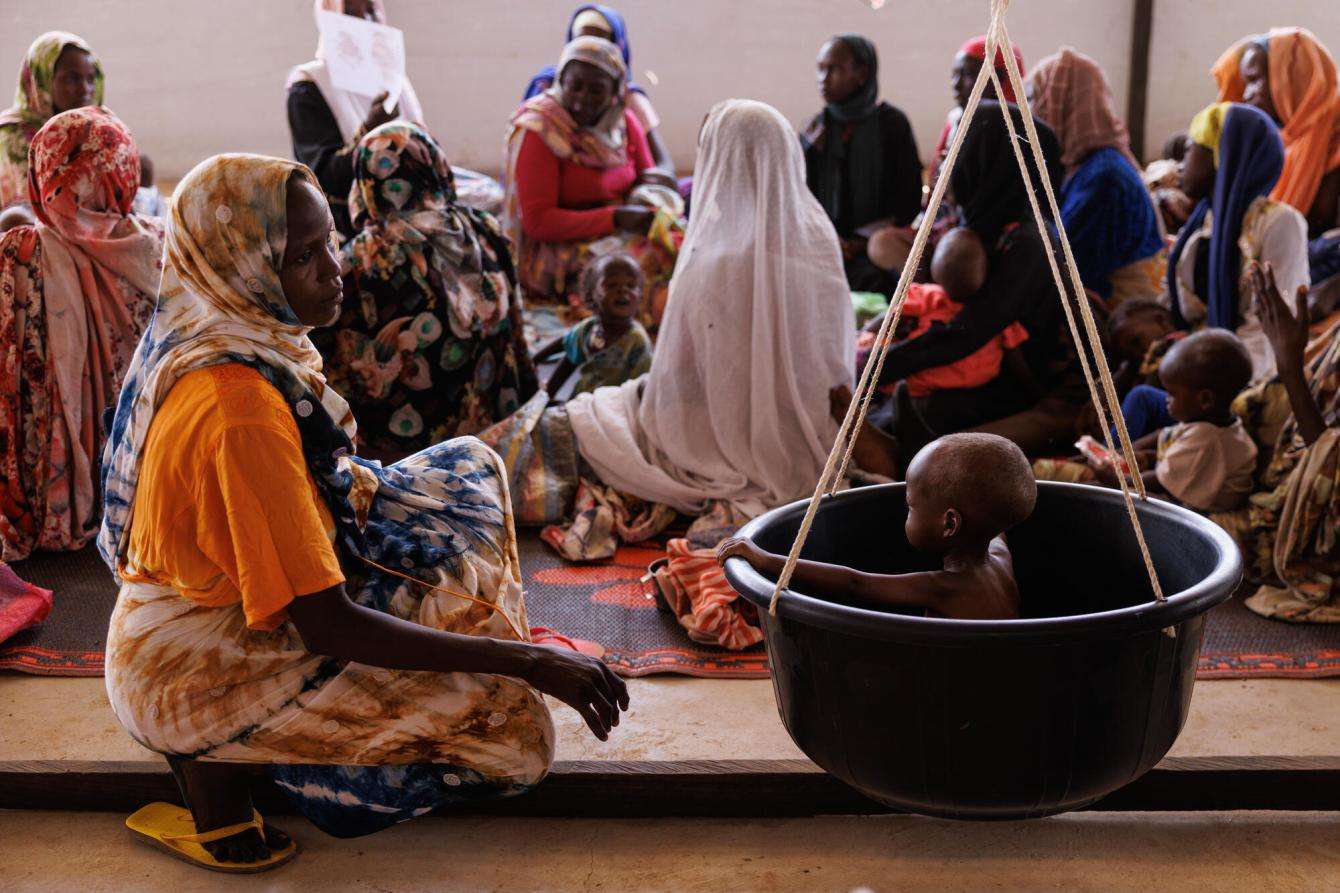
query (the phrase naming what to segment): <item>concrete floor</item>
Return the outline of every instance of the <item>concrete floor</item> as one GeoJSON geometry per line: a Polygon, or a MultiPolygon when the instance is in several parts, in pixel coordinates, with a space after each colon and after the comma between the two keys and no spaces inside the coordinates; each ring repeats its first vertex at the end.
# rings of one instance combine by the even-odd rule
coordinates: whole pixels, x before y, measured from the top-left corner
{"type": "MultiPolygon", "coordinates": [[[[297,861],[273,874],[243,880],[213,876],[131,842],[115,813],[0,812],[0,890],[129,890],[174,893],[221,889],[511,890],[838,891],[1023,889],[1139,890],[1340,890],[1340,820],[1335,813],[1074,814],[1026,823],[965,824],[905,816],[754,821],[730,820],[424,819],[357,841],[326,838],[298,817],[282,820],[306,848],[297,861]]],[[[630,681],[633,708],[607,744],[596,741],[567,708],[556,707],[561,759],[633,759],[792,758],[800,756],[777,719],[769,681],[699,680],[664,677],[630,681]]],[[[1218,680],[1198,682],[1187,726],[1173,751],[1174,755],[1340,755],[1340,679],[1332,680],[1218,680]]],[[[0,673],[0,759],[140,760],[157,758],[130,741],[109,712],[102,679],[39,678],[0,673]]]]}
{"type": "MultiPolygon", "coordinates": [[[[801,757],[777,717],[769,680],[701,680],[676,677],[630,680],[631,709],[608,742],[602,743],[591,736],[573,711],[551,700],[559,733],[558,759],[657,760],[708,759],[780,759],[801,757]]],[[[1188,723],[1171,753],[1178,756],[1217,755],[1340,755],[1340,680],[1209,680],[1197,682],[1188,723]]],[[[67,759],[96,760],[141,760],[155,757],[129,739],[110,712],[102,679],[49,678],[0,673],[0,760],[67,759]]]]}
{"type": "Polygon", "coordinates": [[[89,813],[0,813],[0,884],[13,893],[64,891],[351,890],[404,891],[490,890],[603,891],[773,891],[1012,890],[1319,891],[1340,889],[1340,838],[1334,813],[1141,814],[1082,813],[1025,823],[962,824],[907,816],[758,821],[679,820],[623,821],[504,819],[423,819],[359,840],[333,841],[294,821],[289,825],[306,849],[293,864],[254,878],[228,878],[210,874],[127,840],[120,815],[89,813]]]}

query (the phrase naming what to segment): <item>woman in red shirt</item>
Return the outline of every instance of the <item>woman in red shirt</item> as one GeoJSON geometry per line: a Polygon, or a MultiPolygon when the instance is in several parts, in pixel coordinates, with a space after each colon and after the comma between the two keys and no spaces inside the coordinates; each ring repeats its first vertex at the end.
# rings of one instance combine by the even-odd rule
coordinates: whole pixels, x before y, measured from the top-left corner
{"type": "Polygon", "coordinates": [[[576,38],[565,48],[558,67],[558,81],[549,89],[525,102],[513,117],[507,143],[507,197],[504,210],[509,234],[515,245],[519,278],[532,302],[559,302],[580,310],[579,274],[591,256],[619,247],[630,251],[640,262],[648,281],[647,322],[659,320],[681,233],[674,215],[653,208],[656,192],[675,190],[673,181],[656,168],[643,127],[624,104],[626,70],[618,47],[602,38],[587,36],[576,38]]]}

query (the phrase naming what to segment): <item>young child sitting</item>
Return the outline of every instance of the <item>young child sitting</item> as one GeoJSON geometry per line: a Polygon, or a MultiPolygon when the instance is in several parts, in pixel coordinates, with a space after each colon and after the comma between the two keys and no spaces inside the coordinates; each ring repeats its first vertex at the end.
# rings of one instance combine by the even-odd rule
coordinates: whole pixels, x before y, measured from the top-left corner
{"type": "MultiPolygon", "coordinates": [[[[919,551],[940,556],[943,570],[892,575],[866,573],[850,568],[803,560],[797,563],[790,586],[807,593],[865,608],[894,611],[924,609],[926,616],[959,619],[1011,619],[1020,616],[1020,598],[1004,533],[1031,516],[1038,491],[1027,459],[1015,444],[999,436],[981,433],[961,433],[938,438],[919,451],[908,467],[906,489],[908,512],[904,530],[909,544],[919,551]]],[[[779,577],[786,558],[764,551],[749,540],[737,537],[724,541],[716,550],[719,563],[739,556],[764,575],[779,577]]]]}
{"type": "Polygon", "coordinates": [[[133,200],[133,212],[141,215],[157,217],[165,217],[167,213],[167,203],[155,184],[155,169],[152,159],[146,153],[140,153],[140,185],[133,200]]]}
{"type": "MultiPolygon", "coordinates": [[[[981,289],[987,276],[987,257],[979,236],[968,228],[956,228],[945,234],[937,246],[931,262],[931,273],[935,283],[918,283],[909,285],[898,330],[893,334],[896,339],[914,339],[926,333],[933,325],[949,323],[981,289]]],[[[1007,353],[1028,339],[1027,331],[1016,321],[975,352],[955,362],[913,373],[905,380],[909,396],[923,397],[939,390],[980,387],[998,376],[1007,353]]],[[[868,336],[865,345],[873,348],[874,336],[868,336]]]]}
{"type": "MultiPolygon", "coordinates": [[[[1143,434],[1132,443],[1147,491],[1167,494],[1188,507],[1205,512],[1222,512],[1238,508],[1252,491],[1258,451],[1247,430],[1230,409],[1235,398],[1250,382],[1252,371],[1251,359],[1241,340],[1228,330],[1205,329],[1175,343],[1161,362],[1159,372],[1164,391],[1138,385],[1129,398],[1162,399],[1166,408],[1165,425],[1143,434]]],[[[1116,472],[1109,461],[1089,461],[1094,480],[1109,486],[1117,486],[1116,472]]],[[[1143,408],[1133,418],[1126,411],[1128,427],[1134,422],[1147,427],[1157,412],[1143,408]]]]}
{"type": "Polygon", "coordinates": [[[1109,341],[1118,365],[1113,377],[1119,393],[1124,394],[1137,384],[1144,384],[1159,387],[1158,366],[1174,342],[1186,336],[1175,326],[1170,310],[1153,300],[1136,298],[1125,301],[1114,310],[1107,323],[1109,341]]]}
{"type": "Polygon", "coordinates": [[[644,280],[641,268],[631,256],[622,251],[596,256],[583,268],[581,288],[585,304],[596,314],[579,322],[564,335],[542,348],[535,356],[537,363],[561,353],[561,358],[547,384],[547,390],[552,400],[563,399],[604,386],[618,385],[646,373],[651,368],[652,342],[637,318],[640,309],[644,280]]]}

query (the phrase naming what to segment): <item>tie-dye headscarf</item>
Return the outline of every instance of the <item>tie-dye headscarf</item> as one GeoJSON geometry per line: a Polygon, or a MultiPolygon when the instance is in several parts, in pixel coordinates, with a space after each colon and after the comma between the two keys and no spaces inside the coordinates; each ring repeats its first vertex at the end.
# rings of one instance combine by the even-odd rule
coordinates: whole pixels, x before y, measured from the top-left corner
{"type": "MultiPolygon", "coordinates": [[[[355,183],[350,195],[350,215],[359,232],[344,249],[358,275],[397,283],[397,289],[416,287],[423,292],[427,306],[441,306],[456,339],[494,333],[508,316],[512,288],[498,247],[506,245],[499,226],[490,215],[458,203],[451,169],[439,144],[420,128],[402,121],[379,126],[360,141],[355,160],[355,183]]],[[[377,312],[366,308],[368,325],[376,324],[377,312]]]]}
{"type": "Polygon", "coordinates": [[[166,236],[163,277],[155,316],[137,349],[120,396],[103,459],[105,514],[97,546],[114,572],[129,529],[142,452],[153,417],[175,383],[189,371],[234,361],[253,366],[273,384],[293,407],[308,464],[343,530],[353,527],[338,510],[344,500],[329,498],[332,491],[349,491],[348,474],[338,470],[338,460],[351,452],[356,426],[346,401],[325,383],[320,356],[284,296],[280,274],[287,236],[286,192],[290,177],[302,177],[319,189],[312,172],[296,162],[254,155],[226,154],[207,159],[185,176],[174,194],[166,236]]]}
{"type": "Polygon", "coordinates": [[[65,47],[73,46],[90,54],[96,71],[95,105],[102,106],[104,98],[103,71],[96,55],[82,38],[68,32],[52,31],[40,35],[30,46],[20,69],[14,105],[0,113],[0,208],[27,198],[27,171],[29,144],[38,131],[55,112],[52,95],[56,64],[65,47]]]}
{"type": "Polygon", "coordinates": [[[1340,87],[1337,83],[1337,66],[1326,46],[1305,27],[1273,28],[1268,35],[1247,38],[1234,45],[1215,63],[1212,72],[1218,84],[1220,101],[1239,103],[1243,100],[1245,86],[1240,71],[1241,56],[1252,43],[1263,47],[1267,54],[1269,88],[1285,149],[1284,168],[1269,197],[1291,205],[1305,215],[1309,213],[1323,177],[1329,172],[1340,167],[1340,87]]]}

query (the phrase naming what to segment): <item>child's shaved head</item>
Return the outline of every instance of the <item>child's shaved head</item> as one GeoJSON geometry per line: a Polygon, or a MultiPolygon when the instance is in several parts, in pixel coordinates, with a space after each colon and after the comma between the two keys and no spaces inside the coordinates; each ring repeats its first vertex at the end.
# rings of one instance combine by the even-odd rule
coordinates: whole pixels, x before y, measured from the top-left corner
{"type": "Polygon", "coordinates": [[[930,443],[917,454],[908,468],[907,485],[919,500],[923,499],[946,510],[954,508],[962,517],[964,532],[971,538],[991,539],[1025,520],[1031,515],[1036,501],[1037,485],[1030,463],[1016,444],[1000,436],[982,433],[959,433],[945,436],[930,443]]]}
{"type": "Polygon", "coordinates": [[[1191,334],[1177,343],[1164,358],[1160,367],[1161,377],[1174,379],[1191,387],[1210,390],[1222,406],[1227,407],[1250,382],[1253,369],[1250,355],[1240,338],[1228,330],[1210,328],[1191,334]]]}
{"type": "Polygon", "coordinates": [[[943,288],[951,299],[960,303],[971,299],[982,287],[986,279],[988,263],[985,249],[979,235],[967,227],[959,227],[944,234],[937,245],[932,259],[931,270],[933,280],[943,288]]]}

